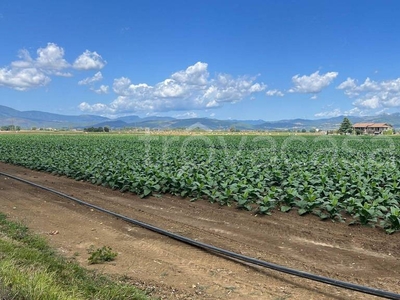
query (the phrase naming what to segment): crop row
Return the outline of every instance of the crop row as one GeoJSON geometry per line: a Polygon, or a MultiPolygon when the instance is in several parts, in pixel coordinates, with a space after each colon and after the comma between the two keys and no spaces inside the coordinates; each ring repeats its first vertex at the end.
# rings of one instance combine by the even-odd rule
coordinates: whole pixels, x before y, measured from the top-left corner
{"type": "Polygon", "coordinates": [[[242,137],[238,136],[218,137],[178,137],[99,135],[16,135],[0,135],[0,157],[1,161],[86,181],[146,197],[150,195],[167,193],[196,200],[203,199],[223,205],[233,205],[239,208],[255,211],[260,214],[270,214],[275,208],[285,212],[294,209],[301,215],[311,213],[323,219],[342,221],[348,219],[350,224],[360,224],[383,227],[390,234],[400,229],[400,140],[393,138],[359,138],[335,137],[329,138],[299,137],[242,137]]]}

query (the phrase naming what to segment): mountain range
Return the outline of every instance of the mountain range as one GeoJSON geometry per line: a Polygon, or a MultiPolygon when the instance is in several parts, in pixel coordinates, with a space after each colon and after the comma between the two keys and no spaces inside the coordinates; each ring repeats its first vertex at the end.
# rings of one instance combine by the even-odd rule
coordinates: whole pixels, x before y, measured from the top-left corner
{"type": "MultiPolygon", "coordinates": [[[[178,119],[170,117],[160,117],[156,116],[143,118],[133,115],[113,119],[101,116],[93,115],[66,115],[50,113],[38,111],[21,111],[8,107],[0,105],[0,126],[5,126],[12,125],[19,126],[23,129],[40,128],[67,129],[82,129],[86,127],[108,127],[112,129],[135,128],[166,129],[192,129],[197,128],[205,130],[226,130],[233,128],[240,130],[293,130],[317,128],[321,130],[330,130],[339,128],[344,116],[340,116],[322,119],[292,119],[276,121],[252,120],[221,120],[210,118],[198,118],[178,119]]],[[[348,116],[352,123],[365,122],[377,122],[388,123],[396,128],[400,128],[400,113],[395,113],[391,114],[383,114],[375,116],[356,117],[348,116]]]]}

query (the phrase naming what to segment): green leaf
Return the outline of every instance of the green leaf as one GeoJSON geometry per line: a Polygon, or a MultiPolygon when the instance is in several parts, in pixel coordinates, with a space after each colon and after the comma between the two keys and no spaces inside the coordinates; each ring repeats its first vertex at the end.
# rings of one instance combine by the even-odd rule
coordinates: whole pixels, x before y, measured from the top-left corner
{"type": "Polygon", "coordinates": [[[141,198],[143,198],[149,196],[152,192],[149,188],[145,187],[141,196],[141,198]]]}
{"type": "Polygon", "coordinates": [[[299,215],[303,215],[307,213],[308,211],[305,209],[299,209],[298,212],[299,215]]]}

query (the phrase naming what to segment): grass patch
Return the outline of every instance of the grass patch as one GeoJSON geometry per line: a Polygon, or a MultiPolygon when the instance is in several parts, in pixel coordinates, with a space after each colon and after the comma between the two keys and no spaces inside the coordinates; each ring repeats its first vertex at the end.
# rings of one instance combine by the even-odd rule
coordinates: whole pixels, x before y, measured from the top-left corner
{"type": "Polygon", "coordinates": [[[24,224],[9,221],[5,215],[0,212],[0,298],[5,299],[49,300],[86,299],[113,299],[144,300],[150,298],[131,284],[112,281],[108,276],[84,269],[73,260],[69,260],[57,254],[42,237],[32,234],[24,224]]]}

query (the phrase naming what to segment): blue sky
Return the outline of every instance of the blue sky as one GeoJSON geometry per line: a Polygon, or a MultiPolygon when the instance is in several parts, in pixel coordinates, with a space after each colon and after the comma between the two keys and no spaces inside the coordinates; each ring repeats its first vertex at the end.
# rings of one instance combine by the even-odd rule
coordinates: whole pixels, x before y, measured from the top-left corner
{"type": "Polygon", "coordinates": [[[209,117],[221,119],[255,119],[274,120],[298,118],[321,118],[342,115],[372,115],[400,111],[400,1],[394,0],[359,1],[351,0],[280,1],[258,0],[204,0],[200,1],[178,0],[55,1],[51,0],[1,0],[0,7],[0,104],[20,110],[37,110],[65,114],[95,114],[109,116],[135,115],[144,116],[155,115],[179,117],[209,117]]]}

